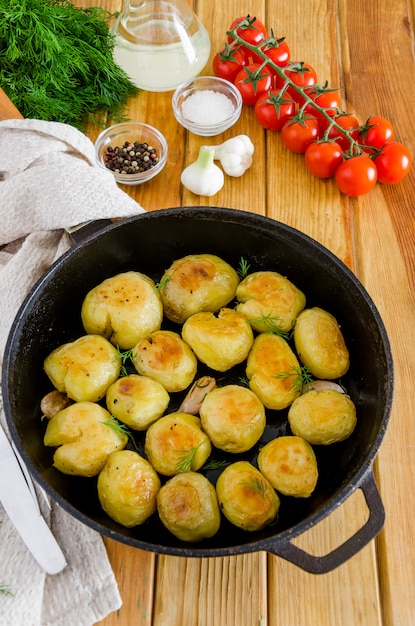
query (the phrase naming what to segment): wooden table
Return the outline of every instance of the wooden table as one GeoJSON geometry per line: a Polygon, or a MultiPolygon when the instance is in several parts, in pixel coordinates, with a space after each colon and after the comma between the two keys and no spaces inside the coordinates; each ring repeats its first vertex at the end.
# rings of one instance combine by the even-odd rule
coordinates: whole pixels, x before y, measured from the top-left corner
{"type": "MultiPolygon", "coordinates": [[[[187,133],[174,121],[170,94],[141,93],[130,102],[130,117],[158,126],[166,135],[171,152],[164,173],[143,187],[124,188],[147,210],[186,205],[213,205],[236,208],[263,214],[301,230],[330,249],[353,269],[372,296],[385,322],[392,345],[396,374],[394,403],[390,425],[374,465],[386,513],[386,526],[379,536],[345,564],[327,575],[309,575],[283,559],[261,553],[221,558],[193,559],[156,555],[104,539],[123,599],[123,607],[100,622],[101,626],[410,626],[415,623],[415,540],[413,528],[415,469],[414,453],[415,359],[415,248],[414,169],[402,183],[391,187],[379,185],[368,195],[356,200],[341,195],[332,181],[321,181],[308,174],[302,156],[287,152],[278,133],[265,133],[256,122],[252,110],[245,107],[238,125],[211,143],[245,132],[256,146],[253,167],[240,179],[227,178],[224,188],[212,199],[195,196],[180,186],[180,172],[195,159],[201,144],[208,141],[187,133]]],[[[310,0],[303,2],[268,0],[194,1],[195,10],[211,34],[212,54],[224,44],[226,27],[234,18],[249,13],[261,19],[278,37],[285,36],[295,59],[307,61],[316,68],[320,80],[342,88],[344,107],[363,122],[372,114],[384,115],[393,122],[399,139],[415,154],[412,108],[415,97],[415,74],[412,19],[415,9],[415,0],[379,0],[370,3],[359,0],[310,0]]],[[[362,526],[368,514],[362,493],[358,489],[340,508],[295,543],[314,554],[325,554],[362,526]]],[[[117,9],[118,2],[99,0],[90,3],[117,9]]],[[[99,130],[91,127],[87,132],[93,140],[99,130]]],[[[210,63],[204,73],[211,73],[210,63]]]]}

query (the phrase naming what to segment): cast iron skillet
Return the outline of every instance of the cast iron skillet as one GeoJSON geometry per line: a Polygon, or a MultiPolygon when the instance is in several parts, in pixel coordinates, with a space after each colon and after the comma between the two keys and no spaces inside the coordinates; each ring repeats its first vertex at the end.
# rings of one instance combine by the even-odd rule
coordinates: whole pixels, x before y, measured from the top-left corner
{"type": "MultiPolygon", "coordinates": [[[[221,556],[263,550],[281,556],[309,572],[320,573],[330,571],[348,559],[379,533],[384,523],[384,510],[374,479],[372,465],[387,427],[393,394],[393,366],[388,338],[380,316],[368,294],[352,272],[329,251],[302,233],[268,218],[236,210],[207,207],[186,207],[156,211],[111,224],[71,249],[50,268],[31,291],[19,311],[8,339],[3,370],[4,405],[12,437],[34,477],[59,504],[76,518],[105,535],[135,547],[160,553],[185,556],[221,556]],[[52,388],[42,369],[43,358],[55,347],[84,334],[80,318],[81,303],[88,290],[107,277],[126,270],[136,269],[159,281],[163,272],[174,260],[190,253],[210,253],[219,255],[236,268],[242,256],[250,263],[250,271],[275,270],[285,275],[307,295],[307,306],[319,306],[331,312],[341,325],[351,355],[351,367],[342,382],[357,406],[358,424],[352,436],[344,442],[328,446],[315,446],[320,475],[316,490],[310,499],[281,498],[279,521],[259,532],[247,533],[223,521],[219,533],[210,540],[196,544],[182,543],[165,530],[155,515],[143,525],[129,530],[112,521],[100,508],[96,491],[96,479],[67,477],[52,467],[53,450],[44,447],[42,441],[45,425],[41,420],[39,405],[41,397],[52,388]],[[313,556],[294,546],[292,539],[316,524],[343,502],[357,487],[363,491],[369,510],[369,520],[355,535],[331,553],[320,557],[313,556]]],[[[236,456],[255,463],[258,447],[275,436],[289,434],[285,411],[268,411],[268,425],[258,446],[248,453],[236,456]]],[[[237,381],[245,371],[237,370],[220,377],[220,384],[237,381]]],[[[170,411],[178,410],[182,397],[178,393],[171,401],[170,411]]],[[[218,471],[211,470],[207,475],[214,483],[218,471]]],[[[142,443],[137,436],[137,444],[142,450],[142,443]]]]}

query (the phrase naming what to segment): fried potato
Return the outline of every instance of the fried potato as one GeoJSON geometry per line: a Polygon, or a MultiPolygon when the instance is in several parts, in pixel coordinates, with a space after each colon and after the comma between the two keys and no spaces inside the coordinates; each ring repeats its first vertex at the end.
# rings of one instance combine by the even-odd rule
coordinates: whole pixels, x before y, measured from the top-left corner
{"type": "Polygon", "coordinates": [[[212,390],[206,395],[200,407],[200,416],[203,430],[206,432],[214,446],[227,452],[240,453],[247,451],[253,447],[263,434],[266,424],[265,410],[263,404],[253,392],[245,387],[234,385],[229,385],[212,390]]]}
{"type": "Polygon", "coordinates": [[[220,508],[225,517],[234,525],[246,531],[257,531],[276,520],[280,504],[279,498],[269,481],[253,465],[246,461],[238,461],[225,468],[218,478],[216,485],[216,490],[220,508]]]}
{"type": "Polygon", "coordinates": [[[220,528],[220,512],[214,487],[204,475],[194,472],[187,472],[183,474],[178,474],[169,480],[162,486],[157,495],[157,506],[160,519],[163,524],[174,536],[183,541],[196,542],[212,537],[220,528]]]}
{"type": "Polygon", "coordinates": [[[109,421],[111,417],[110,413],[98,404],[89,402],[81,402],[73,404],[59,412],[49,420],[44,437],[44,445],[57,448],[54,454],[54,466],[64,474],[91,477],[97,475],[103,468],[109,455],[114,451],[123,449],[128,441],[127,435],[112,428],[105,423],[109,421]]]}
{"type": "Polygon", "coordinates": [[[217,256],[209,254],[197,254],[186,256],[174,261],[164,274],[160,282],[162,286],[160,290],[165,316],[173,322],[183,324],[188,317],[200,311],[209,311],[214,312],[227,305],[235,296],[236,289],[239,282],[239,278],[235,270],[226,262],[217,256]]]}
{"type": "Polygon", "coordinates": [[[168,477],[179,473],[192,470],[196,471],[201,468],[211,453],[211,443],[206,433],[202,431],[200,419],[195,416],[177,412],[161,417],[148,428],[145,440],[145,455],[157,472],[168,477]]]}
{"type": "Polygon", "coordinates": [[[314,307],[303,311],[298,317],[294,329],[294,342],[300,359],[304,365],[308,366],[313,376],[323,379],[332,379],[339,378],[345,374],[349,367],[349,353],[336,318],[326,311],[318,307],[314,307]]]}
{"type": "Polygon", "coordinates": [[[156,497],[161,485],[159,477],[149,462],[142,457],[137,452],[130,450],[124,450],[111,453],[104,467],[98,476],[97,487],[99,500],[103,509],[112,519],[126,527],[133,527],[144,523],[156,510],[156,497]]]}
{"type": "Polygon", "coordinates": [[[203,312],[197,313],[188,318],[182,328],[182,337],[190,346],[200,361],[204,363],[213,370],[225,372],[246,359],[254,339],[252,329],[249,323],[242,314],[228,308],[222,308],[217,316],[211,312],[203,312]]]}
{"type": "Polygon", "coordinates": [[[235,309],[244,314],[254,329],[259,332],[273,332],[275,328],[285,332],[290,331],[298,314],[304,309],[306,301],[305,296],[298,288],[285,277],[275,271],[259,271],[249,275],[241,281],[236,291],[236,296],[239,303],[235,309]]]}
{"type": "Polygon", "coordinates": [[[309,497],[315,488],[318,477],[317,461],[312,447],[303,438],[295,436],[283,436],[274,439],[267,443],[260,451],[258,455],[258,465],[259,469],[277,491],[284,495],[305,498],[309,497]]]}
{"type": "Polygon", "coordinates": [[[160,330],[152,333],[138,343],[132,350],[132,358],[135,368],[139,374],[150,377],[163,385],[168,392],[177,392],[186,389],[194,380],[197,370],[197,359],[192,350],[179,334],[172,331],[160,330]]]}
{"type": "Polygon", "coordinates": [[[331,389],[324,389],[320,391],[311,390],[297,398],[291,406],[288,412],[288,420],[293,434],[302,437],[311,444],[321,444],[326,445],[341,441],[349,437],[353,431],[357,422],[355,405],[347,395],[331,389]]]}
{"type": "Polygon", "coordinates": [[[86,332],[90,334],[101,334],[115,345],[124,350],[130,349],[141,339],[161,327],[163,316],[163,308],[160,296],[153,281],[147,276],[139,272],[129,271],[114,276],[107,279],[88,292],[83,302],[81,310],[81,317],[86,332]]]}
{"type": "Polygon", "coordinates": [[[301,391],[301,387],[298,383],[298,374],[300,366],[297,358],[287,342],[278,335],[263,333],[256,337],[247,360],[246,374],[249,380],[250,389],[258,396],[266,408],[278,410],[288,407],[301,391]]]}
{"type": "Polygon", "coordinates": [[[146,429],[150,424],[163,415],[170,401],[170,396],[164,387],[157,381],[145,376],[140,376],[136,374],[130,374],[115,381],[108,389],[106,395],[106,404],[109,411],[119,420],[133,429],[141,431],[146,429]]]}
{"type": "Polygon", "coordinates": [[[72,342],[61,345],[49,354],[44,361],[44,370],[54,386],[58,391],[66,393],[69,398],[78,402],[88,401],[96,402],[103,398],[108,388],[119,376],[121,363],[118,351],[108,340],[99,335],[85,335],[72,342]]]}

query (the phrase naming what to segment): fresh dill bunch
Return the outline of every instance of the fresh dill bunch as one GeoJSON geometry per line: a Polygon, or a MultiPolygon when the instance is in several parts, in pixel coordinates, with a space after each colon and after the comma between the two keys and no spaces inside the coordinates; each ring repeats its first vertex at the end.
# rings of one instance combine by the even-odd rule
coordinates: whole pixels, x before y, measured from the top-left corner
{"type": "Polygon", "coordinates": [[[298,367],[294,366],[287,372],[281,372],[275,375],[274,378],[279,379],[285,380],[292,377],[293,381],[291,387],[297,393],[301,393],[303,386],[313,381],[313,378],[310,369],[306,366],[300,366],[298,367]]]}
{"type": "Polygon", "coordinates": [[[250,267],[250,263],[245,259],[241,257],[238,265],[237,272],[237,273],[241,280],[242,280],[248,275],[250,267]]]}
{"type": "Polygon", "coordinates": [[[113,56],[115,37],[110,31],[109,22],[113,15],[99,7],[77,8],[68,0],[0,0],[0,85],[24,117],[71,124],[82,131],[88,121],[88,115],[93,119],[103,119],[108,114],[111,118],[122,115],[128,98],[138,92],[122,68],[115,63],[113,56]]]}

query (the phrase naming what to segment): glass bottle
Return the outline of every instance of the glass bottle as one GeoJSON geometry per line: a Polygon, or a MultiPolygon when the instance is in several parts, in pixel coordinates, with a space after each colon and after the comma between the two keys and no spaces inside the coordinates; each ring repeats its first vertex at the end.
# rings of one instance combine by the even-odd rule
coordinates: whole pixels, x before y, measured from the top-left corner
{"type": "Polygon", "coordinates": [[[136,86],[142,89],[156,92],[173,90],[182,82],[192,79],[202,71],[208,60],[210,52],[210,38],[204,26],[185,0],[123,0],[123,5],[113,29],[115,36],[114,58],[118,65],[123,68],[136,86]]]}

